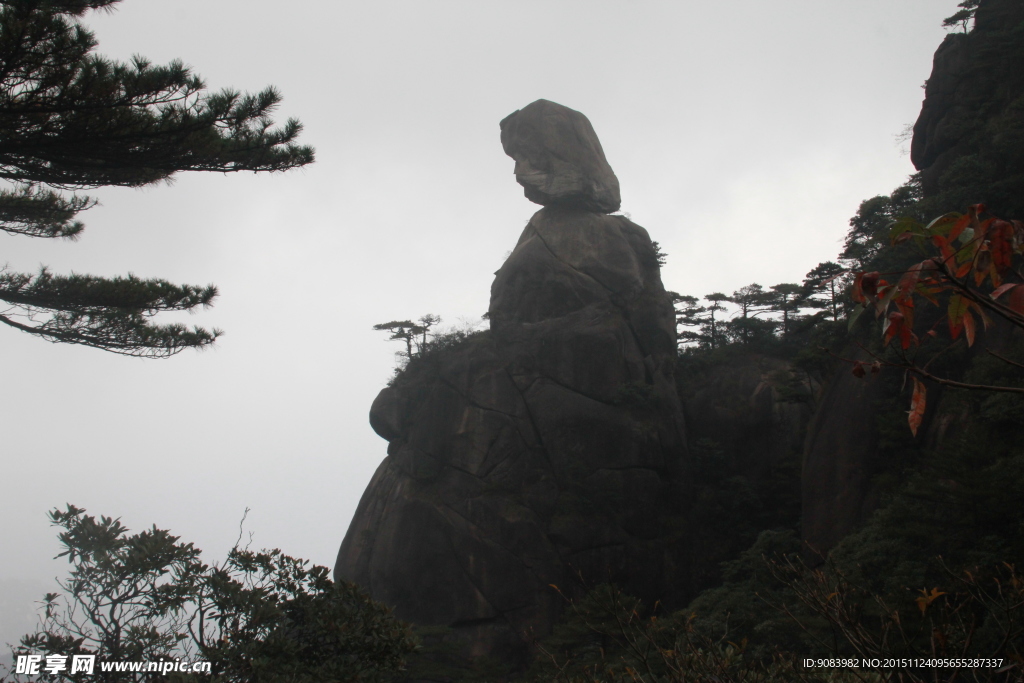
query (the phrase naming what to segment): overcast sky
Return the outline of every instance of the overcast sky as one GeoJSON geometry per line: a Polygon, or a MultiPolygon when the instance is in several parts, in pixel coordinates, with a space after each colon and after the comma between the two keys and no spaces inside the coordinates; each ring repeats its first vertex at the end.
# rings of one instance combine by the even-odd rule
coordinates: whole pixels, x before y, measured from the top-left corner
{"type": "Polygon", "coordinates": [[[102,205],[83,214],[88,229],[77,243],[0,235],[0,260],[14,270],[125,274],[220,286],[217,305],[189,320],[227,330],[215,349],[160,361],[125,358],[92,349],[50,344],[11,329],[0,329],[5,356],[0,411],[3,424],[4,494],[0,499],[0,608],[27,613],[9,593],[64,572],[46,512],[69,501],[98,515],[118,516],[134,531],[155,524],[193,542],[215,561],[233,544],[246,506],[255,543],[331,566],[356,504],[387,446],[368,426],[368,407],[393,371],[395,346],[371,325],[436,312],[448,323],[475,322],[487,308],[491,279],[537,206],[525,199],[499,144],[499,120],[542,97],[582,111],[591,121],[622,187],[623,207],[669,253],[662,279],[671,290],[696,295],[800,280],[817,263],[834,258],[860,200],[893,190],[914,170],[895,136],[916,119],[944,17],[954,12],[957,0],[618,0],[291,2],[256,0],[125,0],[116,13],[86,15],[104,54],[123,60],[140,53],[159,63],[180,57],[214,89],[277,86],[285,98],[278,118],[299,117],[306,126],[301,140],[317,148],[316,164],[284,175],[180,175],[172,185],[95,191],[102,205]]]}

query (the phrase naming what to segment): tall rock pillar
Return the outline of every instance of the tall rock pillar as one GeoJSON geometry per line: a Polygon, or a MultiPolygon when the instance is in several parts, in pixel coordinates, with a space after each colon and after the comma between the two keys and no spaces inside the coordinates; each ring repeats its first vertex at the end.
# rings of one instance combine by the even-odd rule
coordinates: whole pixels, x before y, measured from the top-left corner
{"type": "Polygon", "coordinates": [[[568,595],[609,580],[640,597],[678,603],[690,597],[685,527],[685,439],[682,412],[672,379],[675,351],[674,310],[661,282],[656,253],[647,232],[624,217],[609,214],[619,208],[619,185],[590,123],[580,112],[541,99],[501,121],[501,140],[527,198],[544,206],[530,221],[491,286],[490,331],[474,335],[458,346],[419,356],[373,402],[370,425],[389,442],[388,453],[365,492],[338,555],[334,576],[363,585],[373,598],[393,606],[398,616],[418,624],[447,625],[460,634],[466,655],[525,662],[531,641],[547,634],[565,603],[551,583],[568,595]]]}

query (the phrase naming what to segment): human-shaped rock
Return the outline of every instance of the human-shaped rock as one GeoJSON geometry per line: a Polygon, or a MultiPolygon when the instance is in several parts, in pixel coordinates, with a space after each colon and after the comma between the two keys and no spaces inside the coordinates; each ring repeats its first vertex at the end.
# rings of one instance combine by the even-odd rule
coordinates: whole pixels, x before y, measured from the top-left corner
{"type": "Polygon", "coordinates": [[[516,160],[517,175],[528,197],[547,205],[532,218],[496,276],[491,291],[490,330],[473,335],[457,346],[415,357],[374,402],[369,416],[372,428],[389,442],[387,454],[360,502],[338,556],[334,576],[361,584],[373,598],[395,607],[395,615],[421,625],[448,626],[465,658],[487,656],[525,667],[536,639],[546,636],[565,605],[561,594],[577,595],[583,584],[615,583],[634,596],[680,606],[692,592],[685,535],[677,524],[686,503],[684,418],[672,376],[676,351],[674,311],[661,280],[656,251],[646,230],[620,215],[606,215],[619,205],[617,181],[585,116],[542,99],[502,121],[502,145],[516,160]]]}
{"type": "Polygon", "coordinates": [[[502,144],[506,153],[516,161],[515,169],[516,179],[524,188],[525,197],[540,205],[572,207],[599,213],[612,213],[619,209],[621,203],[618,180],[607,161],[601,145],[589,120],[581,113],[559,104],[541,99],[510,115],[500,122],[502,144]]]}

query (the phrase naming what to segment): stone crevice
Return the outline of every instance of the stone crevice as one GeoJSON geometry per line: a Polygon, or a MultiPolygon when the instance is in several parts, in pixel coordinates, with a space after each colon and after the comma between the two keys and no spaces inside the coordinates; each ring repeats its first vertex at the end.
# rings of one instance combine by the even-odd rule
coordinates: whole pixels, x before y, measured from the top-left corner
{"type": "Polygon", "coordinates": [[[527,386],[525,390],[527,392],[531,390],[537,382],[544,380],[549,382],[570,392],[577,395],[609,407],[617,408],[616,404],[605,401],[568,386],[561,382],[545,374],[538,372],[536,377],[533,378],[527,386]]]}
{"type": "MultiPolygon", "coordinates": [[[[468,404],[481,410],[492,412],[508,417],[512,419],[518,434],[525,444],[529,445],[532,441],[526,437],[519,428],[518,423],[521,416],[515,413],[511,413],[480,405],[460,389],[450,382],[441,378],[438,379],[465,400],[468,404]]],[[[521,393],[519,398],[522,400],[521,393]]]]}
{"type": "Polygon", "coordinates": [[[540,231],[534,228],[533,235],[537,237],[548,252],[559,262],[576,273],[594,282],[604,289],[609,295],[609,301],[618,308],[623,311],[622,307],[612,299],[617,296],[617,293],[594,276],[577,268],[556,253],[544,238],[540,231]]]}
{"type": "Polygon", "coordinates": [[[543,437],[523,392],[519,387],[510,371],[505,367],[505,371],[512,385],[516,390],[524,406],[527,417],[534,432],[537,436],[537,441],[549,467],[553,469],[553,464],[548,450],[544,443],[543,437]]]}

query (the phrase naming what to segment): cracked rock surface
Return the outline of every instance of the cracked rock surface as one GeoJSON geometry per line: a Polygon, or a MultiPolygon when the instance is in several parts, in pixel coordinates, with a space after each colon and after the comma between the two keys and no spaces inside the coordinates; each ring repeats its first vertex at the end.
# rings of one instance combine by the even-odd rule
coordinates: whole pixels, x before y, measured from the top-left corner
{"type": "Polygon", "coordinates": [[[417,358],[372,403],[370,425],[389,442],[388,451],[362,498],[338,555],[334,576],[363,585],[373,598],[395,607],[396,615],[417,624],[450,626],[457,631],[464,656],[489,656],[515,664],[525,663],[533,641],[547,634],[565,603],[550,583],[569,596],[609,580],[640,597],[679,604],[691,597],[685,523],[685,440],[683,414],[672,376],[675,347],[674,311],[662,284],[654,248],[646,231],[623,217],[560,203],[536,212],[492,284],[490,309],[491,331],[475,334],[459,346],[417,358]]]}

